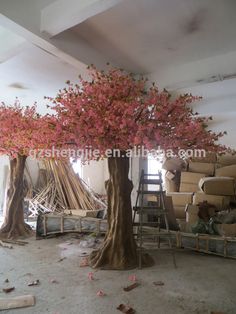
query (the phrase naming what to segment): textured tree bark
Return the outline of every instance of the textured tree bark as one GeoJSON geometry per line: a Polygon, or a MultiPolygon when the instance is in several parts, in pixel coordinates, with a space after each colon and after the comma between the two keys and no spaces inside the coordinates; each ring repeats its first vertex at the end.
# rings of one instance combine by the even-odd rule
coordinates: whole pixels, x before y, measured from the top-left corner
{"type": "Polygon", "coordinates": [[[91,266],[95,268],[97,267],[101,267],[109,269],[126,269],[135,268],[137,265],[137,255],[136,244],[133,235],[132,218],[131,197],[130,197],[133,186],[132,182],[128,179],[129,167],[129,158],[125,157],[108,157],[108,165],[110,177],[106,184],[106,188],[108,196],[108,210],[107,214],[108,224],[108,230],[103,243],[99,250],[92,252],[90,258],[91,266]]]}
{"type": "Polygon", "coordinates": [[[16,158],[10,161],[10,183],[7,195],[7,205],[6,214],[3,225],[0,230],[0,238],[12,238],[25,237],[31,235],[32,231],[29,225],[24,222],[24,218],[23,201],[24,197],[23,192],[23,181],[25,164],[27,156],[18,155],[16,158]]]}

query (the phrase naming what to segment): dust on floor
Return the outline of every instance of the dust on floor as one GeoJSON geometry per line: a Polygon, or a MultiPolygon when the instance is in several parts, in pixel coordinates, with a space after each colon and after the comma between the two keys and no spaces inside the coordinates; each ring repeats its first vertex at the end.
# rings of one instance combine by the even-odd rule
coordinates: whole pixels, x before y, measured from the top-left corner
{"type": "Polygon", "coordinates": [[[36,303],[35,307],[3,311],[0,313],[34,314],[106,314],[121,313],[116,309],[121,303],[126,304],[134,308],[137,314],[150,314],[154,313],[167,314],[205,314],[213,312],[222,312],[226,314],[236,314],[236,261],[182,250],[175,252],[177,268],[174,267],[173,258],[170,251],[157,251],[154,255],[156,262],[155,266],[141,270],[137,269],[130,271],[116,271],[94,270],[89,267],[80,267],[81,259],[93,249],[87,246],[93,246],[93,239],[78,239],[68,235],[66,236],[44,240],[36,240],[32,238],[26,246],[16,246],[12,249],[0,248],[0,297],[10,297],[29,294],[35,295],[36,303]],[[126,293],[123,288],[131,284],[130,278],[136,278],[141,285],[126,293]],[[1,289],[13,285],[16,289],[7,295],[1,289]],[[28,286],[28,282],[40,280],[39,286],[28,286]],[[155,285],[156,282],[163,282],[165,285],[155,285]],[[4,283],[7,278],[10,283],[4,283]],[[102,297],[101,292],[107,294],[102,297]]]}

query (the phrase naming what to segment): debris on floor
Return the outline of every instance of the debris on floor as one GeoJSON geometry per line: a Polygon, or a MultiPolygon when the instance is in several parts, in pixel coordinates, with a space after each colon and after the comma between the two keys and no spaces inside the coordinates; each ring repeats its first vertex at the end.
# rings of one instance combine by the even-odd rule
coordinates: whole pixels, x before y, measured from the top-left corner
{"type": "Polygon", "coordinates": [[[130,275],[128,278],[128,280],[132,282],[136,282],[137,280],[137,279],[136,275],[130,275]]]}
{"type": "Polygon", "coordinates": [[[107,295],[101,290],[100,289],[97,293],[97,296],[103,297],[107,295]]]}
{"type": "Polygon", "coordinates": [[[4,283],[5,281],[5,283],[9,283],[9,279],[5,279],[4,283]]]}
{"type": "Polygon", "coordinates": [[[121,311],[122,313],[129,314],[135,314],[135,310],[131,307],[127,305],[121,304],[117,307],[117,310],[121,311]]]}
{"type": "Polygon", "coordinates": [[[28,286],[37,286],[41,283],[40,282],[38,279],[29,283],[28,282],[28,286]]]}
{"type": "Polygon", "coordinates": [[[3,310],[5,310],[17,308],[22,308],[32,306],[36,305],[35,304],[35,297],[32,295],[23,295],[25,296],[20,296],[12,298],[0,298],[0,311],[3,310]]]}
{"type": "Polygon", "coordinates": [[[56,262],[61,262],[67,258],[65,257],[63,257],[61,258],[56,262]]]}
{"type": "Polygon", "coordinates": [[[95,248],[96,243],[96,239],[94,238],[88,238],[85,240],[80,241],[79,246],[79,248],[84,248],[82,249],[87,248],[95,248]]]}
{"type": "Polygon", "coordinates": [[[56,284],[60,283],[55,279],[52,279],[51,278],[50,283],[56,284]]]}
{"type": "Polygon", "coordinates": [[[3,246],[1,247],[11,249],[14,247],[12,245],[5,243],[1,240],[0,241],[0,246],[3,246]]]}
{"type": "Polygon", "coordinates": [[[125,291],[128,292],[136,288],[140,285],[140,284],[136,282],[122,289],[125,291]]]}
{"type": "Polygon", "coordinates": [[[152,283],[156,286],[164,286],[164,282],[160,281],[156,281],[152,283]]]}
{"type": "Polygon", "coordinates": [[[26,241],[18,240],[4,239],[2,240],[0,241],[2,242],[11,244],[15,244],[18,245],[23,246],[29,243],[26,241]]]}
{"type": "Polygon", "coordinates": [[[86,257],[82,258],[82,259],[79,266],[81,267],[85,267],[89,266],[89,261],[87,257],[86,257]]]}
{"type": "Polygon", "coordinates": [[[8,288],[3,288],[2,291],[6,293],[9,293],[13,291],[14,289],[15,291],[15,287],[10,287],[8,288]]]}
{"type": "Polygon", "coordinates": [[[88,278],[90,281],[94,280],[94,276],[93,272],[89,272],[88,274],[88,278]]]}

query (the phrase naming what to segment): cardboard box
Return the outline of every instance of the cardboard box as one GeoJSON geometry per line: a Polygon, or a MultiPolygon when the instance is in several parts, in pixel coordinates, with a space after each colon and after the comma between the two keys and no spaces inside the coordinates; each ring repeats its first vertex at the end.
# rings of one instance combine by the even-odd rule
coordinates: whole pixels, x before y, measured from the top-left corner
{"type": "Polygon", "coordinates": [[[198,173],[202,173],[209,176],[213,176],[215,171],[215,164],[213,163],[194,162],[193,162],[189,162],[188,170],[191,172],[198,173]]]}
{"type": "Polygon", "coordinates": [[[199,185],[200,189],[206,194],[215,195],[220,195],[231,196],[235,195],[235,182],[234,178],[228,177],[205,177],[200,180],[199,185]]]}
{"type": "Polygon", "coordinates": [[[198,184],[182,183],[181,182],[180,188],[180,192],[191,192],[193,193],[199,190],[199,188],[198,184]]]}
{"type": "Polygon", "coordinates": [[[186,215],[185,208],[187,206],[183,205],[185,206],[181,205],[183,206],[176,206],[175,204],[174,209],[174,210],[176,218],[181,219],[186,219],[186,215]]]}
{"type": "Polygon", "coordinates": [[[167,158],[163,161],[162,168],[169,171],[180,171],[186,167],[185,161],[183,159],[179,158],[175,157],[177,158],[167,158]]]}
{"type": "Polygon", "coordinates": [[[190,224],[191,225],[192,225],[198,222],[199,218],[198,214],[199,210],[198,206],[189,204],[190,205],[186,206],[186,222],[190,224]]]}
{"type": "Polygon", "coordinates": [[[208,153],[207,152],[205,157],[195,157],[191,158],[191,161],[195,162],[210,163],[216,163],[217,161],[217,157],[216,153],[212,152],[208,153]]]}
{"type": "Polygon", "coordinates": [[[177,219],[177,220],[179,227],[180,231],[182,232],[186,232],[186,226],[187,224],[185,220],[183,219],[177,219]]]}
{"type": "Polygon", "coordinates": [[[220,235],[222,236],[231,237],[235,237],[236,235],[236,224],[217,224],[217,229],[220,235]]]}
{"type": "Polygon", "coordinates": [[[170,180],[166,178],[165,179],[165,189],[167,193],[172,192],[177,192],[178,190],[177,184],[172,180],[170,180]]]}
{"type": "Polygon", "coordinates": [[[230,197],[228,196],[212,195],[208,195],[202,192],[198,192],[194,194],[193,199],[193,205],[197,205],[201,202],[206,201],[210,204],[215,205],[216,207],[219,211],[227,209],[229,205],[230,201],[230,197]]]}
{"type": "Polygon", "coordinates": [[[199,211],[199,207],[196,205],[188,204],[186,207],[186,213],[194,215],[198,215],[199,211]]]}
{"type": "Polygon", "coordinates": [[[231,177],[236,178],[236,164],[234,165],[227,166],[220,168],[216,169],[215,174],[218,177],[231,177]]]}
{"type": "Polygon", "coordinates": [[[236,155],[229,154],[225,154],[223,155],[218,155],[217,158],[217,163],[221,164],[226,166],[236,164],[236,155]]]}
{"type": "Polygon", "coordinates": [[[199,186],[199,182],[201,178],[205,177],[205,174],[201,173],[183,172],[181,172],[180,193],[181,192],[196,192],[200,190],[199,186]]]}
{"type": "Polygon", "coordinates": [[[193,195],[193,193],[185,193],[174,192],[170,193],[167,193],[167,196],[170,196],[172,199],[173,204],[175,212],[177,218],[181,219],[185,219],[186,215],[185,210],[186,205],[190,203],[192,203],[193,195]]]}
{"type": "Polygon", "coordinates": [[[175,212],[174,209],[172,198],[168,196],[165,196],[165,205],[167,212],[167,217],[169,225],[170,230],[179,230],[178,224],[176,218],[175,212]]]}
{"type": "Polygon", "coordinates": [[[165,175],[166,178],[170,180],[173,180],[175,178],[175,174],[173,172],[169,171],[167,171],[165,175]]]}
{"type": "Polygon", "coordinates": [[[165,175],[164,181],[165,189],[168,192],[177,192],[178,190],[178,185],[176,181],[177,181],[176,179],[176,175],[169,171],[167,171],[165,175]]]}
{"type": "Polygon", "coordinates": [[[167,196],[171,196],[172,197],[173,205],[176,206],[185,206],[187,204],[191,204],[193,199],[193,193],[185,193],[177,192],[173,192],[171,193],[167,193],[167,196]]]}

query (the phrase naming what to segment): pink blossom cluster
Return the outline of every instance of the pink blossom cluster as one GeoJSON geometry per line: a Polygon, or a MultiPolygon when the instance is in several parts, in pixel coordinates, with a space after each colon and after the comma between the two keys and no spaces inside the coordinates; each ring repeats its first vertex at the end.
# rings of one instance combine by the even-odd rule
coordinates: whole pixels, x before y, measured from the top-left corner
{"type": "MultiPolygon", "coordinates": [[[[31,150],[40,151],[54,148],[61,149],[67,148],[84,150],[88,147],[100,152],[96,159],[103,158],[107,150],[116,149],[126,151],[138,146],[151,150],[160,147],[164,150],[170,149],[176,153],[181,149],[204,149],[208,151],[225,152],[226,148],[216,142],[225,132],[215,133],[207,129],[208,118],[199,117],[191,108],[192,103],[200,99],[189,94],[181,95],[174,99],[166,90],[160,91],[154,84],[147,89],[147,81],[143,78],[136,78],[132,75],[116,68],[111,68],[106,71],[98,71],[93,65],[90,69],[91,80],[86,80],[80,77],[78,84],[67,83],[67,87],[60,91],[55,98],[48,98],[52,103],[52,108],[56,114],[41,116],[36,112],[36,105],[25,107],[21,106],[18,101],[12,106],[7,106],[3,102],[0,106],[0,154],[5,154],[15,158],[17,154],[28,156],[31,150]]],[[[92,155],[87,159],[93,159],[92,155]]]]}
{"type": "Polygon", "coordinates": [[[217,144],[217,140],[225,133],[215,133],[207,130],[207,123],[210,118],[201,118],[189,108],[191,103],[200,99],[189,94],[181,95],[174,100],[166,90],[161,91],[153,84],[150,88],[146,88],[147,82],[144,78],[135,79],[133,75],[116,68],[112,68],[107,71],[98,71],[93,65],[90,69],[91,81],[85,80],[80,77],[77,85],[67,81],[67,87],[59,91],[57,97],[52,100],[54,104],[53,108],[56,112],[60,121],[60,133],[64,132],[65,136],[77,147],[84,149],[89,146],[100,151],[101,157],[107,149],[117,149],[124,150],[131,149],[135,146],[143,146],[148,149],[154,149],[160,146],[164,149],[171,149],[176,152],[181,149],[200,148],[211,151],[225,151],[225,147],[217,144]]]}
{"type": "Polygon", "coordinates": [[[37,113],[35,104],[30,107],[22,107],[17,100],[13,106],[8,106],[3,103],[0,106],[0,154],[8,155],[12,158],[16,157],[18,154],[27,156],[29,155],[29,151],[33,149],[38,150],[51,147],[58,141],[55,136],[56,132],[57,118],[49,115],[41,116],[37,113]]]}

